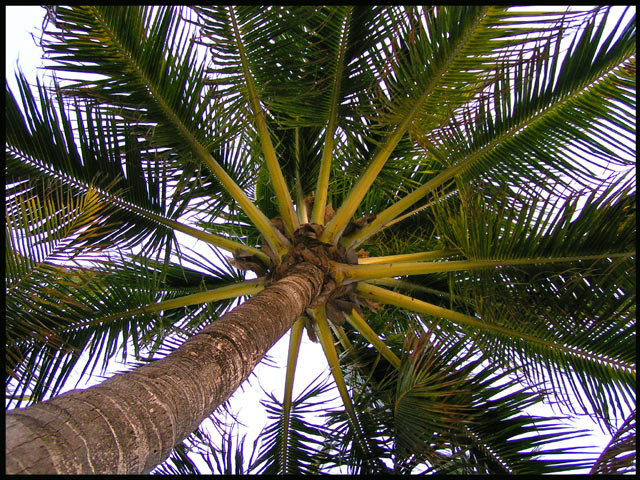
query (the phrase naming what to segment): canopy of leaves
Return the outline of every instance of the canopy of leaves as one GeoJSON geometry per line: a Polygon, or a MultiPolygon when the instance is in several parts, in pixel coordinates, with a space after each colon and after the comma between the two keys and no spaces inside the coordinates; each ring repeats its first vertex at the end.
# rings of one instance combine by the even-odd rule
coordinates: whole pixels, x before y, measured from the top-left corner
{"type": "Polygon", "coordinates": [[[320,224],[318,243],[342,246],[353,261],[332,267],[336,277],[359,286],[298,321],[292,329],[284,399],[268,393],[264,404],[270,419],[246,458],[244,438],[229,427],[214,440],[202,427],[176,448],[157,473],[197,473],[196,457],[218,473],[553,473],[584,468],[603,473],[629,469],[635,422],[635,15],[629,10],[615,20],[609,7],[535,10],[500,6],[160,6],[49,6],[42,48],[55,81],[48,87],[17,74],[18,92],[6,88],[6,390],[11,407],[37,402],[59,393],[75,368],[84,379],[120,353],[127,369],[168,354],[243,298],[265,287],[291,244],[296,226],[310,222],[320,224]],[[296,364],[304,322],[311,338],[319,338],[335,383],[315,382],[293,399],[296,364]],[[553,445],[583,435],[568,420],[592,417],[613,437],[606,451],[568,457],[575,449],[553,445]],[[540,401],[557,407],[553,418],[529,413],[540,401]],[[341,406],[327,408],[324,397],[335,384],[341,406]]]}

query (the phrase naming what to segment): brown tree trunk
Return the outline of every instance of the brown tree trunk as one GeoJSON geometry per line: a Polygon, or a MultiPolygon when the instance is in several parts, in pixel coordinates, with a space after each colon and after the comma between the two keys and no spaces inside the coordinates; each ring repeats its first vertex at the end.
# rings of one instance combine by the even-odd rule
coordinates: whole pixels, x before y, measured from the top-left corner
{"type": "Polygon", "coordinates": [[[324,280],[322,271],[312,264],[305,262],[291,269],[289,274],[208,326],[167,357],[124,374],[117,375],[98,385],[85,390],[75,390],[31,407],[6,412],[6,473],[68,474],[83,473],[147,473],[168,456],[172,447],[180,442],[229,397],[248,376],[267,351],[292,325],[319,292],[324,280]]]}

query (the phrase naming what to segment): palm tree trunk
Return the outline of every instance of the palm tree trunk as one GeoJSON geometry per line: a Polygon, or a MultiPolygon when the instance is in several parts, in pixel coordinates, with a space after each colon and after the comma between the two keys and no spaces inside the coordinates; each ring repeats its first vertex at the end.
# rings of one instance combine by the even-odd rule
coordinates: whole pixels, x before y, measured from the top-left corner
{"type": "Polygon", "coordinates": [[[208,326],[167,357],[127,373],[117,375],[98,385],[85,390],[74,390],[39,404],[6,413],[6,473],[86,473],[147,473],[168,456],[172,447],[180,442],[232,394],[247,377],[269,349],[293,324],[319,292],[324,280],[323,271],[306,261],[291,269],[289,274],[208,326]]]}

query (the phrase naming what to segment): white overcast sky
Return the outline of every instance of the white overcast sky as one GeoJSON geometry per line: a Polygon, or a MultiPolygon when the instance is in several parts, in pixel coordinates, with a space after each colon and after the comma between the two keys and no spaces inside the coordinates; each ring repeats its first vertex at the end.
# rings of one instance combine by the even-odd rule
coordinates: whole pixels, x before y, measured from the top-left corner
{"type": "MultiPolygon", "coordinates": [[[[45,10],[38,6],[6,6],[6,76],[12,90],[17,94],[17,89],[14,79],[14,73],[17,61],[29,82],[35,84],[36,69],[44,64],[41,59],[42,51],[36,44],[31,35],[39,39],[45,10]]],[[[252,382],[256,389],[249,389],[243,394],[238,394],[238,401],[234,402],[235,411],[241,420],[252,427],[247,437],[247,448],[267,420],[263,408],[259,405],[258,382],[255,376],[252,382]]],[[[320,345],[311,343],[304,334],[294,392],[294,396],[322,371],[327,367],[320,345]]],[[[256,373],[262,386],[269,391],[273,391],[277,398],[282,398],[285,362],[279,362],[278,368],[259,366],[256,373]]],[[[592,431],[593,435],[573,441],[572,445],[588,445],[595,446],[597,451],[601,451],[610,439],[603,435],[595,424],[588,423],[581,427],[592,431]]],[[[286,358],[288,343],[288,334],[268,353],[275,358],[286,358]]],[[[86,384],[81,383],[80,388],[100,382],[101,378],[96,378],[86,384]]],[[[75,385],[69,385],[65,390],[73,389],[75,385]]],[[[112,371],[116,371],[122,366],[116,366],[112,371]]],[[[533,412],[544,416],[544,412],[533,412]]],[[[42,71],[37,75],[42,78],[42,71]]]]}

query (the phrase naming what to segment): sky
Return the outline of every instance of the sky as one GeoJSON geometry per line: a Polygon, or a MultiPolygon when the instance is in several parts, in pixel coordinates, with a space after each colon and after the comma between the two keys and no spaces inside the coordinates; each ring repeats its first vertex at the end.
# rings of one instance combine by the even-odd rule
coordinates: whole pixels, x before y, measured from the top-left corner
{"type": "MultiPolygon", "coordinates": [[[[13,73],[16,67],[16,60],[30,82],[35,83],[36,69],[44,64],[41,59],[42,51],[31,38],[32,33],[38,40],[43,22],[44,8],[37,6],[6,6],[6,77],[12,89],[17,91],[13,73]]],[[[263,407],[259,403],[261,396],[260,387],[273,393],[277,398],[281,398],[284,387],[286,362],[279,361],[276,367],[261,364],[256,369],[249,388],[245,385],[244,392],[239,390],[232,399],[234,410],[238,417],[248,425],[247,447],[252,444],[255,437],[267,420],[263,407]]],[[[321,346],[311,342],[304,333],[294,390],[294,396],[310,383],[319,374],[328,372],[321,346]]],[[[586,423],[580,427],[591,430],[592,434],[582,439],[576,439],[571,445],[593,445],[599,452],[607,445],[609,438],[601,433],[598,427],[592,423],[586,423]]],[[[272,349],[268,355],[276,359],[286,359],[289,335],[285,335],[272,349]]],[[[79,384],[80,389],[99,383],[102,379],[94,376],[89,382],[79,384]]],[[[72,390],[75,386],[77,375],[71,379],[63,391],[72,390]]],[[[107,371],[107,377],[119,370],[123,366],[117,364],[107,371]]],[[[186,244],[191,246],[190,240],[180,234],[186,244]]],[[[544,415],[544,411],[540,410],[536,414],[544,415]]]]}

